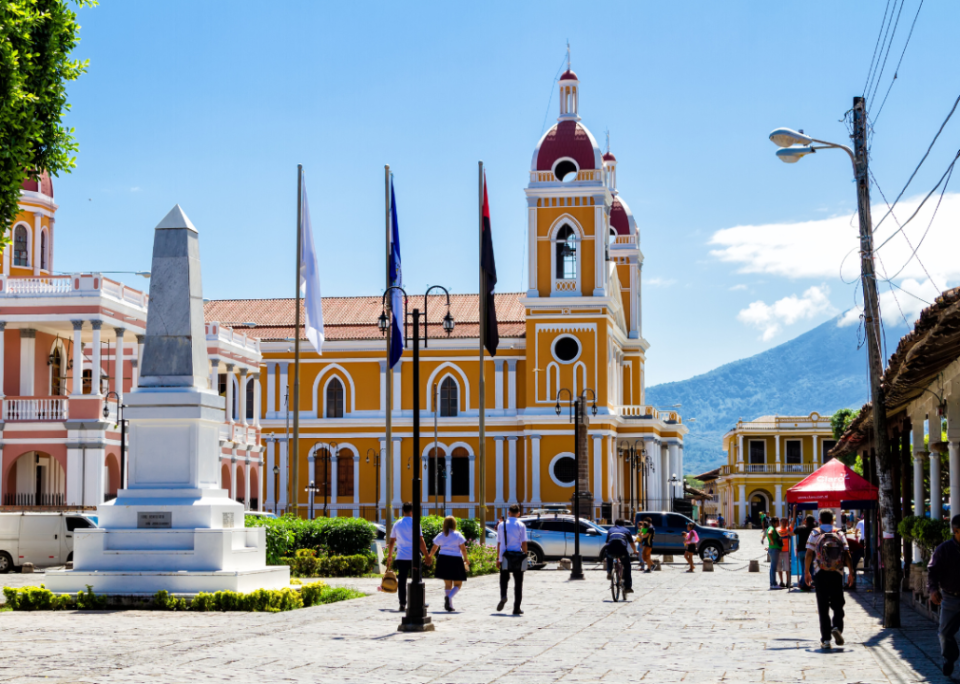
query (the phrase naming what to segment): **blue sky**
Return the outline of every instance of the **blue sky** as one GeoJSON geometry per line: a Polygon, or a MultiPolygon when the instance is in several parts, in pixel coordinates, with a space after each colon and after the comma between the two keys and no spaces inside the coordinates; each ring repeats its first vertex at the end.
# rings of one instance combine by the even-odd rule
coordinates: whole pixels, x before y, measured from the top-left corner
{"type": "MultiPolygon", "coordinates": [[[[864,88],[884,13],[885,3],[784,2],[780,3],[483,3],[153,2],[108,1],[82,12],[79,57],[90,59],[90,71],[69,90],[80,151],[75,172],[58,180],[57,270],[149,270],[153,226],[179,201],[200,231],[205,295],[211,298],[284,297],[292,294],[297,163],[305,166],[325,295],[375,294],[383,290],[383,164],[390,163],[396,175],[405,281],[416,290],[438,282],[457,292],[476,292],[476,167],[481,158],[488,168],[493,231],[501,291],[519,291],[524,278],[525,188],[533,147],[558,110],[554,81],[570,39],[574,68],[581,80],[581,117],[600,141],[609,127],[621,190],[640,226],[644,265],[644,335],[650,342],[647,384],[682,379],[774,346],[852,308],[860,292],[839,277],[844,254],[856,246],[855,197],[849,163],[842,152],[823,152],[790,167],[779,162],[766,135],[778,125],[804,129],[817,137],[846,142],[844,114],[864,88]]],[[[960,55],[953,49],[960,4],[926,3],[873,136],[872,170],[890,201],[903,186],[960,91],[960,55]]],[[[923,298],[960,280],[960,266],[952,264],[960,199],[948,195],[919,252],[923,269],[898,237],[883,249],[890,275],[907,262],[894,283],[923,298]]],[[[904,198],[928,192],[957,151],[960,123],[951,121],[904,198]]],[[[919,0],[906,0],[872,110],[883,100],[919,0]]],[[[883,300],[889,316],[912,320],[921,304],[901,290],[883,300]]],[[[927,226],[924,213],[907,228],[914,244],[927,226]]],[[[844,264],[849,281],[856,255],[844,264]]]]}

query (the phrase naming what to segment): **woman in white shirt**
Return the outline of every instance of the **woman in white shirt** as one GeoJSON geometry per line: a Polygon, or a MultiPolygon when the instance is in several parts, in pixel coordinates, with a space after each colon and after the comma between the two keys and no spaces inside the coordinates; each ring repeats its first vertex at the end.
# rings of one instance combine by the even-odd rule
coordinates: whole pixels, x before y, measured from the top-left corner
{"type": "Polygon", "coordinates": [[[454,611],[452,600],[468,577],[466,573],[469,568],[468,556],[466,546],[466,539],[457,529],[457,520],[452,516],[448,516],[444,519],[442,532],[434,538],[432,548],[428,556],[431,560],[439,550],[435,573],[435,577],[445,581],[445,598],[444,607],[449,612],[454,611]]]}

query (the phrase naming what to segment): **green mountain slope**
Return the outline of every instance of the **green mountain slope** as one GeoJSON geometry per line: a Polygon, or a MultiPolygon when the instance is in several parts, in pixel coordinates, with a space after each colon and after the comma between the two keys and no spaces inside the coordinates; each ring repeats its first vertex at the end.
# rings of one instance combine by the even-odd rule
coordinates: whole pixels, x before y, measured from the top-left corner
{"type": "MultiPolygon", "coordinates": [[[[814,411],[828,415],[840,408],[858,408],[869,399],[865,349],[857,349],[857,326],[837,327],[838,317],[776,347],[751,357],[727,364],[705,374],[683,381],[658,385],[647,389],[646,403],[657,406],[683,405],[681,411],[685,421],[695,417],[684,444],[685,474],[697,474],[725,463],[725,454],[722,450],[722,435],[734,427],[739,418],[748,420],[764,415],[807,415],[814,411]]],[[[891,352],[907,328],[886,328],[886,339],[891,352]]]]}

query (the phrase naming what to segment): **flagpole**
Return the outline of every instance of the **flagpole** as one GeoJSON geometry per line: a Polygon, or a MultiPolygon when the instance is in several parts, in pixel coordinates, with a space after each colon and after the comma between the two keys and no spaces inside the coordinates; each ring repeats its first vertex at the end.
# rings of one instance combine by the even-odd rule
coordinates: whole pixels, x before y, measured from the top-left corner
{"type": "Polygon", "coordinates": [[[291,495],[290,500],[293,506],[295,515],[299,518],[299,409],[300,387],[300,328],[301,324],[300,311],[300,277],[302,245],[302,165],[298,164],[297,203],[296,273],[295,322],[294,334],[295,342],[294,378],[293,397],[293,422],[292,453],[287,457],[291,459],[290,466],[291,470],[290,479],[291,495]]]}
{"type": "MultiPolygon", "coordinates": [[[[478,448],[479,462],[479,497],[480,529],[484,530],[486,526],[486,462],[485,417],[484,346],[486,327],[486,281],[482,261],[478,258],[479,270],[479,383],[478,389],[479,405],[479,444],[478,448]]],[[[483,216],[484,174],[483,161],[478,161],[479,171],[478,221],[479,229],[478,234],[480,250],[479,255],[483,254],[483,216]]],[[[481,544],[485,544],[485,535],[481,534],[481,544]]]]}
{"type": "MultiPolygon", "coordinates": [[[[385,486],[385,513],[386,539],[390,539],[392,529],[393,509],[393,478],[392,417],[393,372],[390,363],[391,338],[393,326],[391,322],[387,327],[386,340],[386,350],[385,419],[385,458],[381,458],[381,462],[386,469],[385,486]]],[[[391,284],[390,262],[392,229],[391,224],[390,166],[385,164],[385,204],[386,250],[385,269],[386,275],[385,288],[389,288],[391,284]]],[[[386,297],[387,317],[389,323],[391,316],[390,297],[386,297]]]]}

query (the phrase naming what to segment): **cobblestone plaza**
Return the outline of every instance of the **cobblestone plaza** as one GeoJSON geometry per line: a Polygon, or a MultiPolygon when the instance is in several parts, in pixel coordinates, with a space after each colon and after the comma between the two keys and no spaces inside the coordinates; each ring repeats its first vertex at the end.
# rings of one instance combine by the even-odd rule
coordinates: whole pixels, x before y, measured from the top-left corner
{"type": "MultiPolygon", "coordinates": [[[[743,550],[709,573],[684,574],[684,563],[665,566],[661,572],[635,575],[635,593],[627,603],[613,603],[601,568],[589,564],[586,582],[569,582],[567,573],[550,569],[526,574],[523,617],[494,612],[498,596],[497,577],[471,579],[455,600],[457,614],[443,612],[441,582],[431,580],[427,587],[436,632],[415,635],[397,632],[396,596],[376,592],[376,579],[342,581],[370,593],[366,598],[280,614],[127,612],[0,613],[0,682],[256,682],[447,683],[466,684],[522,682],[785,682],[812,681],[821,683],[950,682],[937,670],[938,649],[934,624],[904,608],[902,629],[882,631],[871,591],[847,596],[846,644],[827,653],[819,651],[815,600],[811,594],[767,590],[766,565],[759,574],[746,572],[747,560],[763,556],[758,532],[745,532],[743,550]]],[[[44,575],[3,575],[7,585],[40,584],[44,575]]]]}

